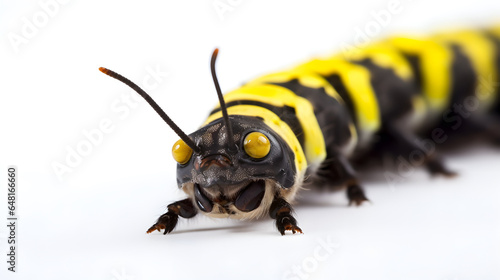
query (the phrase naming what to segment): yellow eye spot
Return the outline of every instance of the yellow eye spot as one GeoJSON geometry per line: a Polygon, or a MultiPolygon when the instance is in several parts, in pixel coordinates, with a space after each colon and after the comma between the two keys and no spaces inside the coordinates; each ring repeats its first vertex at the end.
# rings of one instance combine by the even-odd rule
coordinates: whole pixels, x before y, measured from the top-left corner
{"type": "Polygon", "coordinates": [[[259,159],[264,157],[269,153],[271,144],[270,143],[269,139],[263,134],[259,132],[252,132],[245,137],[244,142],[244,149],[245,151],[250,157],[259,159]]]}
{"type": "Polygon", "coordinates": [[[188,162],[191,157],[193,150],[181,139],[174,144],[174,145],[172,149],[172,154],[174,159],[180,164],[184,164],[188,162]]]}

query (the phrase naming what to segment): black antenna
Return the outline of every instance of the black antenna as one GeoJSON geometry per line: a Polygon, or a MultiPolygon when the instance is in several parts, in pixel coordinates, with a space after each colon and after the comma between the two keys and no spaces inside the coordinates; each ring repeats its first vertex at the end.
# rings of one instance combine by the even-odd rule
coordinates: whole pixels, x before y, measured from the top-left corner
{"type": "Polygon", "coordinates": [[[215,64],[219,49],[217,47],[213,52],[211,60],[211,70],[212,76],[217,93],[223,117],[226,127],[229,147],[228,147],[230,151],[234,151],[235,147],[233,139],[233,133],[231,125],[229,121],[228,113],[227,112],[227,108],[222,94],[216,74],[215,68],[215,64]]]}
{"type": "Polygon", "coordinates": [[[194,142],[194,141],[185,134],[168,116],[152,98],[143,90],[138,86],[128,79],[117,73],[104,67],[100,67],[99,70],[105,74],[122,82],[129,86],[146,100],[160,116],[174,131],[178,135],[195,153],[200,154],[201,150],[194,142]]]}

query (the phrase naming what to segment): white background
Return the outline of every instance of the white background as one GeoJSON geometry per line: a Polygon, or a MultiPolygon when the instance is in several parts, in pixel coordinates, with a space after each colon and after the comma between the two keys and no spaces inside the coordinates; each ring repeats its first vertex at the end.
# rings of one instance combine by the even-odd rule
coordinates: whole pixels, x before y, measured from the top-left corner
{"type": "Polygon", "coordinates": [[[214,47],[221,47],[217,67],[222,89],[227,91],[256,76],[288,66],[321,54],[327,54],[359,40],[359,31],[373,39],[400,32],[426,32],[458,24],[474,26],[494,22],[500,14],[500,2],[488,0],[464,1],[400,1],[398,11],[380,25],[374,17],[392,1],[181,1],[69,1],[43,8],[48,1],[2,1],[0,8],[0,87],[0,144],[1,212],[7,215],[6,180],[7,166],[13,164],[18,166],[18,273],[8,272],[6,262],[7,236],[6,219],[0,227],[0,279],[13,279],[203,279],[436,279],[441,280],[500,279],[500,187],[498,183],[499,150],[489,147],[463,147],[464,151],[447,155],[449,167],[461,173],[456,179],[430,178],[423,170],[417,170],[403,182],[390,186],[381,175],[382,168],[363,176],[366,191],[372,203],[358,208],[349,206],[343,193],[329,194],[307,193],[307,198],[296,206],[296,216],[305,234],[280,236],[271,220],[252,222],[213,220],[202,217],[181,221],[173,234],[166,236],[156,233],[146,236],[145,231],[165,210],[166,205],[184,196],[175,185],[175,165],[169,151],[177,137],[145,102],[124,103],[124,99],[137,97],[125,86],[97,71],[101,65],[115,70],[144,86],[150,85],[150,94],[186,132],[191,133],[199,126],[217,101],[209,70],[209,58],[214,47]],[[106,119],[113,127],[78,161],[73,157],[66,172],[57,176],[53,165],[67,165],[70,152],[85,144],[84,131],[94,131],[106,119]],[[230,10],[218,15],[213,3],[232,5],[230,10]],[[152,80],[151,69],[159,69],[163,74],[152,80]],[[323,247],[325,243],[334,243],[328,250],[323,247]]]}

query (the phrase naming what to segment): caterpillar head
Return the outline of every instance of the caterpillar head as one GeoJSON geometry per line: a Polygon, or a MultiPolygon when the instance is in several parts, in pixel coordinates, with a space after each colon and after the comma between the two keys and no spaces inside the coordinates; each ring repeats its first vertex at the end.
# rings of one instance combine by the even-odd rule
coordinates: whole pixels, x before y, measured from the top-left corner
{"type": "Polygon", "coordinates": [[[174,144],[172,151],[174,158],[178,163],[177,172],[177,181],[180,188],[190,195],[194,203],[200,211],[213,217],[252,218],[265,214],[276,192],[290,190],[295,183],[294,154],[283,140],[259,118],[235,115],[228,118],[229,123],[233,128],[230,136],[224,119],[218,119],[189,135],[201,152],[196,153],[181,139],[174,144]],[[235,146],[229,147],[228,142],[235,146]]]}
{"type": "Polygon", "coordinates": [[[144,98],[181,139],[175,143],[172,151],[174,159],[178,162],[177,173],[177,183],[190,197],[192,201],[203,213],[215,217],[230,217],[239,219],[254,218],[261,216],[267,213],[275,195],[279,192],[284,198],[291,198],[297,190],[295,182],[301,180],[297,175],[293,153],[285,141],[258,117],[236,115],[228,116],[225,104],[215,72],[215,62],[219,49],[215,49],[212,56],[211,65],[212,75],[217,92],[223,117],[215,120],[188,136],[175,124],[150,96],[134,83],[113,71],[100,67],[100,71],[128,85],[144,98]]]}

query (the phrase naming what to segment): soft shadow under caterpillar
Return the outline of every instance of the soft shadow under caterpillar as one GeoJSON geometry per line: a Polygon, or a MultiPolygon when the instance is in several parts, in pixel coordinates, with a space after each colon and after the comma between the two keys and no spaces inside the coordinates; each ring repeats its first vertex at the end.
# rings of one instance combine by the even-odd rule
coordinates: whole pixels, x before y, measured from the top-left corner
{"type": "MultiPolygon", "coordinates": [[[[200,129],[188,135],[181,131],[145,92],[126,78],[106,68],[99,68],[102,72],[127,84],[140,94],[181,138],[171,150],[177,163],[177,184],[189,197],[168,205],[168,209],[147,232],[164,230],[164,235],[175,228],[179,217],[192,218],[199,212],[214,217],[227,217],[239,219],[252,219],[268,215],[276,221],[276,226],[282,235],[287,231],[303,233],[292,214],[291,203],[305,182],[313,186],[345,187],[349,203],[358,205],[368,200],[361,187],[351,163],[352,159],[378,152],[385,152],[397,156],[409,156],[416,151],[426,151],[417,140],[426,133],[435,140],[466,122],[468,126],[489,136],[491,140],[500,143],[500,108],[497,84],[500,79],[500,27],[483,30],[463,30],[421,38],[393,37],[361,47],[346,55],[339,54],[323,59],[315,59],[284,71],[260,77],[226,94],[223,98],[215,73],[215,62],[218,50],[214,51],[211,62],[212,74],[220,102],[200,129]]],[[[453,175],[435,154],[424,153],[423,164],[432,174],[453,175]]]]}

